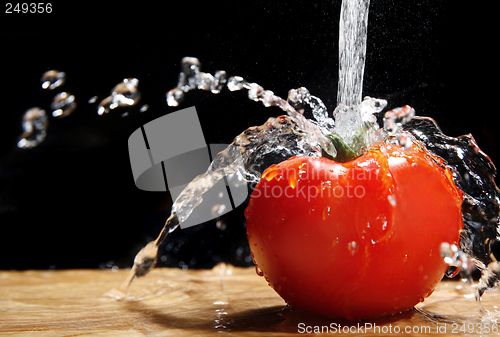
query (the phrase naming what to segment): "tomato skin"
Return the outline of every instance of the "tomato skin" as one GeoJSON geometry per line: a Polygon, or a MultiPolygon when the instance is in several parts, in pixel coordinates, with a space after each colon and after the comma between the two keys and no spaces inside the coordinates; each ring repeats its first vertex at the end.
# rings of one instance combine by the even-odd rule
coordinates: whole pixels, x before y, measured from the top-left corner
{"type": "Polygon", "coordinates": [[[253,192],[246,212],[248,237],[254,260],[268,282],[287,303],[296,308],[321,315],[356,320],[397,313],[408,310],[431,294],[447,269],[439,250],[442,242],[457,243],[462,226],[461,207],[462,195],[452,182],[450,172],[415,146],[405,152],[399,146],[381,145],[349,163],[338,163],[322,157],[295,157],[267,169],[253,192]]]}

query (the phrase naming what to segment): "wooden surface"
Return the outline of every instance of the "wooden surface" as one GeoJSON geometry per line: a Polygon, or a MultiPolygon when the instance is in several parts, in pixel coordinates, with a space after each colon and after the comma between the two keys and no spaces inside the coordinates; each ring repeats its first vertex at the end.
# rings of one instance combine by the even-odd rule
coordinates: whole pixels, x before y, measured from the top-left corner
{"type": "Polygon", "coordinates": [[[128,296],[119,300],[105,294],[119,285],[128,271],[88,270],[0,272],[0,334],[13,335],[74,336],[94,335],[111,336],[206,336],[222,334],[240,336],[275,336],[308,335],[305,331],[323,328],[323,333],[340,334],[333,328],[348,329],[363,336],[404,335],[409,331],[414,335],[451,335],[455,336],[467,332],[483,332],[497,328],[496,321],[500,324],[500,292],[496,290],[488,292],[483,298],[481,311],[473,295],[474,289],[458,281],[441,282],[436,292],[423,303],[418,305],[420,312],[412,311],[395,316],[354,323],[304,314],[286,307],[283,301],[252,268],[237,268],[222,264],[211,270],[188,270],[157,268],[149,275],[133,283],[128,296]]]}

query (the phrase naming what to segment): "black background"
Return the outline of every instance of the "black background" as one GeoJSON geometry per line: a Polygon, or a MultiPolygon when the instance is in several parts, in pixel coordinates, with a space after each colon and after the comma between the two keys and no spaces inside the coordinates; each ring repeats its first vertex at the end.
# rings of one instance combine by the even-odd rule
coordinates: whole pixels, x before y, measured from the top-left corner
{"type": "MultiPolygon", "coordinates": [[[[166,106],[165,93],[176,85],[182,56],[194,56],[200,59],[203,71],[226,70],[229,75],[239,75],[285,98],[289,89],[304,86],[324,101],[331,112],[335,108],[337,86],[339,1],[246,1],[196,2],[140,4],[119,3],[112,7],[88,3],[54,4],[51,14],[6,14],[1,8],[2,98],[0,118],[0,269],[126,267],[131,265],[135,253],[158,233],[169,213],[171,202],[168,193],[143,192],[135,187],[129,163],[127,141],[130,134],[143,124],[171,112],[196,105],[207,143],[230,143],[234,137],[249,126],[262,124],[268,117],[283,114],[278,108],[267,108],[246,98],[246,93],[224,91],[218,95],[196,91],[188,93],[183,104],[176,108],[166,106]],[[46,140],[39,146],[31,150],[17,149],[16,144],[22,131],[21,120],[25,109],[38,106],[47,110],[54,95],[64,90],[75,95],[78,107],[71,116],[61,119],[51,118],[46,140]],[[124,117],[114,111],[101,117],[96,114],[97,103],[86,103],[91,96],[106,97],[114,86],[126,77],[138,77],[142,100],[124,117]],[[67,72],[67,81],[63,86],[51,92],[41,90],[40,77],[49,68],[67,72]],[[141,104],[149,104],[149,111],[139,113],[141,104]]],[[[452,137],[471,132],[480,146],[496,162],[500,161],[494,118],[495,63],[489,59],[496,50],[493,35],[483,9],[467,8],[450,1],[371,0],[364,94],[389,100],[389,108],[409,104],[421,115],[434,117],[445,133],[452,137]]],[[[250,264],[245,232],[243,205],[228,215],[226,230],[220,230],[211,222],[185,230],[178,230],[169,237],[160,254],[165,256],[158,265],[200,267],[210,267],[221,260],[244,266],[250,264]]]]}

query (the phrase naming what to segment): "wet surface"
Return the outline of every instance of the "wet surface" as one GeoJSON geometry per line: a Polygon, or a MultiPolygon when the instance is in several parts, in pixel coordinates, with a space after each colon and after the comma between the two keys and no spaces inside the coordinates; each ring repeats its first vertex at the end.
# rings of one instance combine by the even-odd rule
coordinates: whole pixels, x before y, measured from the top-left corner
{"type": "Polygon", "coordinates": [[[345,333],[371,335],[396,335],[409,332],[415,335],[451,335],[477,333],[497,335],[500,302],[498,290],[492,290],[483,295],[482,310],[474,298],[475,287],[459,281],[449,281],[441,282],[433,295],[417,306],[417,310],[393,316],[358,322],[339,320],[310,315],[288,308],[281,298],[269,287],[264,279],[256,275],[254,268],[238,268],[228,265],[220,264],[210,270],[189,270],[158,268],[152,271],[148,277],[138,279],[129,290],[128,296],[119,300],[114,297],[105,294],[121,283],[127,271],[81,270],[6,272],[0,272],[0,331],[21,334],[36,331],[52,336],[66,336],[73,333],[81,335],[89,334],[131,336],[204,336],[225,333],[238,336],[284,336],[299,334],[307,335],[316,332],[325,334],[345,333]]]}

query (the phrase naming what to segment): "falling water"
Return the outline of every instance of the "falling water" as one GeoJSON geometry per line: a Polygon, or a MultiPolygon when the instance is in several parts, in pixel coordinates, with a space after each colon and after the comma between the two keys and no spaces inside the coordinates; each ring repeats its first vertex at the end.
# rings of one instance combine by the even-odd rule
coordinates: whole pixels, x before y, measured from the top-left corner
{"type": "Polygon", "coordinates": [[[342,0],[339,37],[339,77],[337,99],[337,103],[352,106],[360,104],[362,100],[362,89],[366,50],[368,14],[370,0],[342,0]]]}

